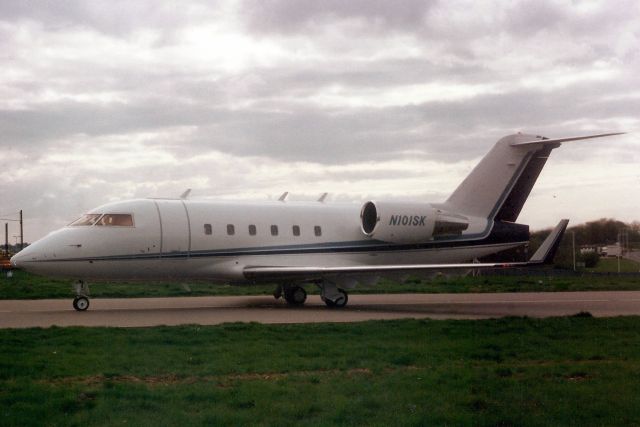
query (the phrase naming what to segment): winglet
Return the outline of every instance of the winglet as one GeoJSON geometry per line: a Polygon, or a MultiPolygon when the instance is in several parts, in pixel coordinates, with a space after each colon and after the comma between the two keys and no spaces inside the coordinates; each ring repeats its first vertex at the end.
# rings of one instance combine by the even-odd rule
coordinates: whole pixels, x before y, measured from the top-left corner
{"type": "Polygon", "coordinates": [[[328,195],[328,192],[324,192],[317,200],[318,202],[323,203],[324,203],[328,195]]]}
{"type": "Polygon", "coordinates": [[[568,219],[562,219],[541,245],[528,262],[528,264],[549,264],[553,262],[553,259],[556,253],[569,221],[568,219]]]}

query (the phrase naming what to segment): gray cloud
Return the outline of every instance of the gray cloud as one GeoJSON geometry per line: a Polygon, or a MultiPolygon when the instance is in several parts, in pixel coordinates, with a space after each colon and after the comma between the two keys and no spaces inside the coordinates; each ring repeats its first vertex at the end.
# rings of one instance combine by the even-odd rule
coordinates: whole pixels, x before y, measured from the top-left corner
{"type": "Polygon", "coordinates": [[[0,2],[0,15],[2,21],[12,22],[19,21],[28,21],[40,23],[49,30],[55,32],[68,30],[72,28],[84,28],[119,37],[125,37],[136,31],[157,28],[170,35],[176,28],[208,21],[218,13],[218,2],[192,1],[187,4],[179,1],[167,1],[159,2],[151,0],[142,0],[134,2],[123,0],[112,0],[108,2],[88,2],[80,0],[67,0],[63,1],[49,0],[27,0],[16,2],[0,2]]]}
{"type": "Polygon", "coordinates": [[[431,6],[438,1],[412,0],[395,3],[382,0],[356,0],[348,1],[330,0],[324,1],[256,0],[243,1],[243,7],[248,13],[248,22],[251,29],[268,32],[300,32],[312,27],[320,27],[324,25],[330,25],[338,20],[361,19],[364,23],[388,30],[400,30],[405,31],[418,28],[423,25],[425,17],[431,6]]]}
{"type": "MultiPolygon", "coordinates": [[[[495,140],[516,130],[558,136],[604,130],[640,131],[639,57],[640,7],[637,2],[516,1],[506,5],[494,2],[382,1],[230,1],[189,3],[145,1],[132,3],[117,0],[112,2],[52,1],[0,2],[0,154],[9,160],[10,168],[0,173],[3,210],[23,208],[29,212],[49,212],[49,216],[33,216],[43,231],[55,216],[56,224],[95,204],[121,197],[180,194],[184,187],[195,186],[203,193],[226,195],[245,191],[276,192],[289,183],[302,183],[315,191],[314,180],[322,183],[322,191],[341,188],[340,198],[350,198],[349,183],[375,197],[365,182],[369,172],[383,195],[403,196],[378,184],[402,182],[402,188],[415,194],[415,179],[430,171],[383,166],[383,162],[433,161],[434,173],[442,174],[484,154],[495,140]],[[351,165],[381,165],[348,172],[351,165]],[[297,172],[286,165],[309,169],[297,172]]],[[[613,145],[596,145],[599,155],[623,164],[637,161],[634,136],[613,145]]],[[[573,161],[593,162],[593,149],[574,148],[573,161]]],[[[458,182],[437,182],[434,192],[445,193],[458,182]]]]}
{"type": "Polygon", "coordinates": [[[92,136],[161,130],[178,127],[193,127],[195,131],[189,140],[175,142],[175,150],[193,152],[207,148],[243,156],[259,155],[291,160],[301,160],[331,163],[384,158],[385,153],[420,149],[432,157],[452,161],[462,156],[473,157],[486,149],[488,129],[496,129],[503,133],[524,130],[556,132],[564,130],[563,123],[578,117],[585,120],[601,121],[607,118],[635,118],[634,111],[640,111],[640,99],[606,99],[606,95],[626,90],[627,81],[592,87],[590,82],[542,94],[536,89],[520,90],[502,94],[489,94],[456,101],[439,100],[418,105],[381,108],[365,107],[332,111],[299,103],[279,101],[279,112],[248,108],[238,111],[209,105],[205,99],[195,98],[198,102],[179,102],[166,97],[146,99],[124,104],[97,105],[73,102],[56,103],[33,110],[0,110],[0,131],[3,136],[3,145],[14,146],[18,143],[52,144],[75,135],[85,135],[88,144],[92,136]],[[477,141],[483,141],[485,148],[476,148],[477,141]]]}

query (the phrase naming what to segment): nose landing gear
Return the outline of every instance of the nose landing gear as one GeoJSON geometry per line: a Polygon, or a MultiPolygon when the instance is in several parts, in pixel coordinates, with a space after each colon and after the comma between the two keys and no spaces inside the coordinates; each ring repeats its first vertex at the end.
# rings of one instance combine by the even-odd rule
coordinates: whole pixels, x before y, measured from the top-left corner
{"type": "Polygon", "coordinates": [[[78,311],[86,311],[89,307],[90,304],[88,296],[89,294],[89,286],[84,281],[80,280],[73,284],[74,289],[76,296],[73,301],[73,308],[78,311]]]}
{"type": "Polygon", "coordinates": [[[90,305],[89,300],[86,296],[76,296],[73,301],[73,308],[78,311],[84,311],[88,309],[89,305],[90,305]]]}

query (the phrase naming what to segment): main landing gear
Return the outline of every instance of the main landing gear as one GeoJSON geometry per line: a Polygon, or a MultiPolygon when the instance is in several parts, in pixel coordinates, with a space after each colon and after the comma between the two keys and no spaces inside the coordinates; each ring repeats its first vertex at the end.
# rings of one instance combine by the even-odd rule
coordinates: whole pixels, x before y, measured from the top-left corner
{"type": "Polygon", "coordinates": [[[86,311],[89,307],[90,304],[88,296],[89,294],[89,286],[84,281],[80,280],[73,285],[76,295],[73,301],[73,308],[78,311],[86,311]]]}
{"type": "Polygon", "coordinates": [[[274,297],[278,300],[282,295],[289,305],[294,306],[301,306],[306,302],[307,296],[305,289],[300,286],[295,285],[285,284],[278,287],[274,293],[274,297]]]}
{"type": "Polygon", "coordinates": [[[346,291],[342,290],[338,290],[339,296],[337,296],[334,301],[323,296],[322,298],[326,305],[330,308],[342,308],[346,306],[348,302],[348,294],[346,291]]]}
{"type": "MultiPolygon", "coordinates": [[[[348,295],[346,291],[338,288],[334,283],[326,281],[316,283],[321,291],[321,300],[330,308],[342,308],[346,306],[348,301],[348,295]]],[[[298,285],[287,284],[283,285],[279,285],[274,292],[274,298],[278,299],[283,296],[284,298],[290,306],[302,306],[306,302],[307,294],[304,288],[298,285]]]]}
{"type": "Polygon", "coordinates": [[[321,289],[321,298],[329,308],[342,308],[346,306],[348,302],[348,296],[347,292],[342,289],[338,288],[335,283],[325,280],[316,284],[321,289]]]}

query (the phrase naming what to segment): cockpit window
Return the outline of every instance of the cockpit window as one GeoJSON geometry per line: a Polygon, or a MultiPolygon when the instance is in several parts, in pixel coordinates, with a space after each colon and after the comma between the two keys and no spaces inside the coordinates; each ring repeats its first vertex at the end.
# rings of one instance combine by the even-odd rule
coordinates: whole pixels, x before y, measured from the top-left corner
{"type": "Polygon", "coordinates": [[[69,224],[71,226],[90,226],[95,224],[102,214],[86,214],[69,224]]]}
{"type": "Polygon", "coordinates": [[[96,223],[97,226],[118,226],[122,227],[124,226],[131,227],[134,225],[132,215],[130,214],[104,214],[96,223]]]}

